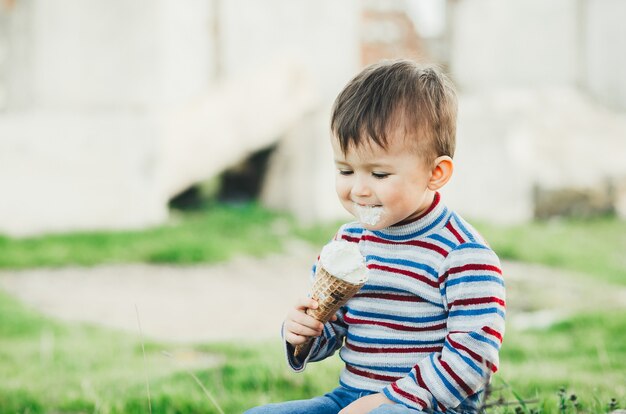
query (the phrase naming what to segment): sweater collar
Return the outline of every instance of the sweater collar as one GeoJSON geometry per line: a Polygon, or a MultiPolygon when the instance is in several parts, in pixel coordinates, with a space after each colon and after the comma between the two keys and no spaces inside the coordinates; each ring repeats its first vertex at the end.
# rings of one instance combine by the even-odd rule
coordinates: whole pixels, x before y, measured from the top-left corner
{"type": "Polygon", "coordinates": [[[404,221],[390,227],[372,232],[378,237],[391,240],[405,240],[424,237],[427,235],[437,231],[443,227],[447,222],[451,214],[449,209],[442,203],[440,194],[437,192],[431,205],[426,211],[416,218],[409,221],[404,221]]]}

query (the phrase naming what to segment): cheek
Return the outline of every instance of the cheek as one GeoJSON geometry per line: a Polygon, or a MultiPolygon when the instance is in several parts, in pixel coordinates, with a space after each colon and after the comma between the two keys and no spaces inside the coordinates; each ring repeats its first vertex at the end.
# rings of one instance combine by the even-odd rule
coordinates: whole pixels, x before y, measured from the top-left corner
{"type": "Polygon", "coordinates": [[[380,185],[375,189],[376,195],[380,202],[389,206],[396,206],[402,203],[403,199],[403,192],[392,183],[385,183],[385,185],[380,185]]]}
{"type": "Polygon", "coordinates": [[[346,177],[338,176],[335,181],[335,187],[337,195],[342,199],[348,196],[350,192],[350,186],[348,182],[345,178],[346,177]]]}

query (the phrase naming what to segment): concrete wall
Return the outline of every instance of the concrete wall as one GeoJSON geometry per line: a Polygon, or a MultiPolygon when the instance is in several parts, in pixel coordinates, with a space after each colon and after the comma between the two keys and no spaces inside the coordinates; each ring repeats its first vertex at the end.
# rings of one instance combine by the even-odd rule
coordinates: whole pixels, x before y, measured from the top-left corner
{"type": "Polygon", "coordinates": [[[331,101],[341,88],[355,73],[359,66],[359,5],[357,0],[350,0],[338,2],[330,0],[315,1],[303,0],[266,0],[262,2],[251,0],[222,0],[220,8],[221,36],[220,34],[221,63],[224,73],[231,75],[244,74],[254,70],[258,66],[279,56],[291,56],[304,64],[310,71],[318,86],[319,95],[326,101],[331,101]]]}
{"type": "Polygon", "coordinates": [[[10,57],[8,89],[9,110],[27,110],[33,108],[56,110],[143,110],[159,105],[176,106],[198,94],[199,90],[205,90],[211,81],[212,42],[207,36],[210,26],[210,2],[202,0],[186,0],[186,7],[180,7],[180,3],[169,0],[150,1],[144,0],[129,2],[118,0],[104,2],[94,1],[64,0],[53,2],[43,0],[17,1],[11,13],[11,37],[8,47],[10,57]]]}
{"type": "Polygon", "coordinates": [[[286,128],[277,151],[272,158],[262,190],[261,201],[269,207],[290,212],[303,222],[310,222],[345,217],[345,212],[337,200],[334,189],[334,167],[329,142],[330,108],[335,97],[348,80],[352,78],[360,68],[360,4],[354,0],[338,2],[331,0],[313,2],[306,0],[270,0],[262,2],[251,0],[229,0],[222,3],[222,66],[225,73],[234,74],[243,74],[252,70],[261,63],[277,55],[291,56],[306,67],[313,80],[319,101],[318,107],[304,115],[301,121],[286,128]]]}
{"type": "MultiPolygon", "coordinates": [[[[535,186],[545,189],[573,188],[585,191],[592,188],[604,188],[608,178],[619,186],[626,181],[626,164],[623,160],[626,149],[624,134],[626,130],[626,114],[617,114],[598,105],[587,96],[574,89],[547,87],[534,89],[499,89],[484,93],[461,95],[459,103],[458,141],[453,178],[443,191],[448,201],[463,215],[472,218],[503,223],[523,222],[532,219],[534,214],[533,191],[535,186]]],[[[618,190],[618,205],[626,200],[625,190],[618,190]]],[[[618,206],[618,213],[626,218],[626,210],[618,206]]]]}
{"type": "MultiPolygon", "coordinates": [[[[358,67],[358,2],[272,0],[260,3],[252,0],[186,0],[182,3],[171,0],[139,1],[24,0],[15,3],[1,14],[3,25],[0,37],[0,77],[0,131],[0,193],[5,201],[0,206],[0,232],[20,235],[84,229],[141,227],[166,220],[168,199],[191,184],[210,177],[258,149],[285,136],[315,112],[320,136],[310,136],[312,149],[325,148],[328,111],[333,97],[358,67]]],[[[318,188],[315,169],[303,174],[308,188],[318,188]]],[[[310,192],[300,205],[323,196],[310,192]]]]}
{"type": "Polygon", "coordinates": [[[626,2],[619,0],[587,0],[585,4],[585,14],[584,27],[585,31],[584,44],[585,48],[584,73],[584,84],[587,90],[599,101],[617,110],[626,111],[626,55],[625,51],[626,43],[626,2]]]}
{"type": "Polygon", "coordinates": [[[626,42],[626,2],[619,0],[558,0],[547,2],[539,0],[474,0],[448,1],[449,20],[448,25],[449,46],[448,55],[451,71],[458,85],[466,91],[472,91],[508,87],[578,86],[597,98],[599,102],[618,110],[626,110],[626,55],[623,51],[623,46],[626,42]]]}
{"type": "Polygon", "coordinates": [[[446,191],[449,199],[463,213],[472,217],[503,222],[521,222],[533,218],[533,188],[588,188],[605,186],[607,179],[620,184],[626,177],[626,164],[620,160],[626,152],[626,116],[624,103],[626,99],[626,58],[621,45],[626,44],[626,31],[622,22],[626,19],[626,4],[620,1],[588,0],[575,1],[561,0],[546,2],[539,0],[461,0],[448,2],[449,62],[452,75],[461,93],[459,111],[457,167],[455,176],[446,191]]]}
{"type": "Polygon", "coordinates": [[[571,85],[576,83],[580,77],[579,68],[580,55],[578,25],[577,2],[569,0],[555,0],[547,2],[540,0],[473,0],[449,2],[449,55],[450,69],[458,86],[466,91],[492,89],[505,86],[521,86],[571,85]]]}

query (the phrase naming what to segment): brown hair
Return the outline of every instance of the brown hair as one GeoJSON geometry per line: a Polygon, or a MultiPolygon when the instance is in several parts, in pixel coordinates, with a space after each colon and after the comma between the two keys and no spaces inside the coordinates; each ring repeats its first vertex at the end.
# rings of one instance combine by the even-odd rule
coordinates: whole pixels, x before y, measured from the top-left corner
{"type": "Polygon", "coordinates": [[[409,133],[416,142],[418,151],[430,161],[441,155],[453,157],[455,148],[457,103],[455,90],[450,80],[435,66],[422,66],[410,60],[393,60],[380,62],[367,67],[346,85],[336,99],[332,109],[331,128],[333,134],[338,140],[342,150],[345,154],[350,146],[359,147],[366,140],[371,140],[382,148],[386,148],[388,135],[398,127],[403,126],[407,137],[409,133]]]}

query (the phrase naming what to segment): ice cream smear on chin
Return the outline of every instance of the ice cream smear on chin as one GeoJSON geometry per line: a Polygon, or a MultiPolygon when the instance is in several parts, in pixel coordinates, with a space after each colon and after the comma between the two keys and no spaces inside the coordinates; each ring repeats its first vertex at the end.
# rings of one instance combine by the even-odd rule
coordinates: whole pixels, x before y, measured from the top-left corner
{"type": "Polygon", "coordinates": [[[331,242],[324,247],[320,255],[320,264],[330,274],[349,283],[356,284],[364,283],[367,279],[367,268],[363,257],[358,248],[358,244],[349,242],[344,240],[337,240],[331,242]]]}
{"type": "Polygon", "coordinates": [[[370,225],[376,225],[380,221],[383,210],[382,206],[365,206],[355,203],[354,202],[355,209],[357,216],[358,220],[363,224],[370,225]]]}

